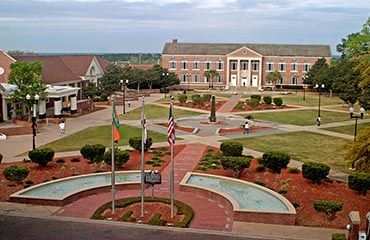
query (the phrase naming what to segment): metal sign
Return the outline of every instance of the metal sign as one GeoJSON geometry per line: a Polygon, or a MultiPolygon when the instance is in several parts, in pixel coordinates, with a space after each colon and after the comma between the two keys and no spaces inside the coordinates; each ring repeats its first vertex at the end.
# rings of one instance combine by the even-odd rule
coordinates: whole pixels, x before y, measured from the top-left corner
{"type": "Polygon", "coordinates": [[[151,170],[150,172],[145,173],[144,180],[145,183],[154,185],[157,184],[161,184],[161,175],[157,172],[155,170],[151,170]]]}

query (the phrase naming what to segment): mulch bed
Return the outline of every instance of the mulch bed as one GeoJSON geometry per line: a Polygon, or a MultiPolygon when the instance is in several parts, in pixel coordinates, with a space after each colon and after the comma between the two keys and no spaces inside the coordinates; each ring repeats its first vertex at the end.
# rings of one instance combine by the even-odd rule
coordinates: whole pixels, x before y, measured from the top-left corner
{"type": "MultiPolygon", "coordinates": [[[[180,126],[176,124],[175,125],[175,129],[178,130],[190,133],[194,132],[195,128],[191,127],[184,126],[180,126]]],[[[168,127],[168,123],[153,123],[153,124],[165,127],[168,127]]]]}
{"type": "Polygon", "coordinates": [[[238,109],[234,108],[232,111],[233,112],[242,112],[249,111],[264,110],[268,110],[289,109],[300,108],[298,107],[285,105],[281,106],[277,106],[270,104],[271,105],[265,104],[260,104],[257,106],[251,106],[243,102],[238,102],[240,103],[244,103],[243,108],[244,109],[238,109]]]}
{"type": "MultiPolygon", "coordinates": [[[[242,127],[238,127],[240,128],[222,128],[219,130],[219,134],[223,135],[224,134],[242,133],[244,132],[244,128],[242,127]]],[[[250,126],[249,128],[249,132],[251,132],[256,131],[269,129],[271,127],[261,126],[250,126]]]]}

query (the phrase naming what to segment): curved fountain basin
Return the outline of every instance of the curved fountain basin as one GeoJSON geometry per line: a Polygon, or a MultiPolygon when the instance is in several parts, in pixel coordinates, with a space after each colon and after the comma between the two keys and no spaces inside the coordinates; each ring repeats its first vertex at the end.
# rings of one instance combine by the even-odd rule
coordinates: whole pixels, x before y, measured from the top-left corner
{"type": "Polygon", "coordinates": [[[226,177],[206,174],[188,172],[180,184],[180,190],[193,192],[212,199],[223,200],[224,203],[232,208],[234,212],[234,220],[239,221],[258,222],[280,224],[294,225],[296,220],[296,212],[294,207],[286,198],[275,192],[269,189],[259,185],[245,181],[226,177]]]}
{"type": "MultiPolygon", "coordinates": [[[[88,174],[71,177],[50,181],[24,189],[15,193],[10,196],[11,201],[25,203],[29,203],[51,205],[64,205],[74,201],[79,198],[101,192],[105,192],[111,188],[111,172],[106,172],[104,173],[88,174]]],[[[141,181],[141,175],[140,171],[121,171],[115,173],[115,182],[116,189],[126,189],[139,188],[141,181]]]]}

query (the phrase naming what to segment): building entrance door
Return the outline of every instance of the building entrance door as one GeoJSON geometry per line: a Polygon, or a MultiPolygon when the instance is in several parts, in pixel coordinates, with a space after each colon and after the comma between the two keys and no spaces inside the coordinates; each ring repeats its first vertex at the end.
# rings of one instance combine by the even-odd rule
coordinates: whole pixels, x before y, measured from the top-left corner
{"type": "Polygon", "coordinates": [[[233,86],[236,86],[237,75],[231,75],[231,84],[229,85],[233,86]]]}
{"type": "Polygon", "coordinates": [[[258,76],[257,75],[253,75],[252,78],[252,87],[258,87],[258,76]]]}

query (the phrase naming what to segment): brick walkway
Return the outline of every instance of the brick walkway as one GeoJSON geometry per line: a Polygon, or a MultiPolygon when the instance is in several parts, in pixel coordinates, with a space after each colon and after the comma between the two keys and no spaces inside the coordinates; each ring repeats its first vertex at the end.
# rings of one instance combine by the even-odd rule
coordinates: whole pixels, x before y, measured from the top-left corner
{"type": "MultiPolygon", "coordinates": [[[[190,228],[225,231],[231,231],[233,223],[233,211],[226,206],[212,199],[207,198],[191,193],[179,191],[179,184],[187,172],[191,171],[196,167],[197,163],[207,148],[205,145],[197,144],[188,144],[174,159],[174,166],[175,170],[174,174],[175,190],[175,199],[183,202],[191,206],[195,214],[190,226],[190,228]]],[[[103,204],[112,200],[111,193],[107,191],[107,193],[92,195],[78,200],[59,209],[54,215],[83,218],[90,218],[96,209],[103,204]]],[[[159,197],[170,198],[170,171],[171,163],[162,172],[162,185],[155,185],[155,196],[159,197]]],[[[116,199],[140,196],[140,189],[135,190],[129,190],[117,191],[116,195],[116,199]]],[[[147,188],[144,195],[151,196],[151,188],[147,188]]]]}
{"type": "Polygon", "coordinates": [[[224,105],[220,107],[220,109],[216,112],[229,113],[230,113],[233,109],[236,104],[237,104],[240,99],[242,95],[241,93],[237,93],[239,94],[232,95],[224,105]]]}

